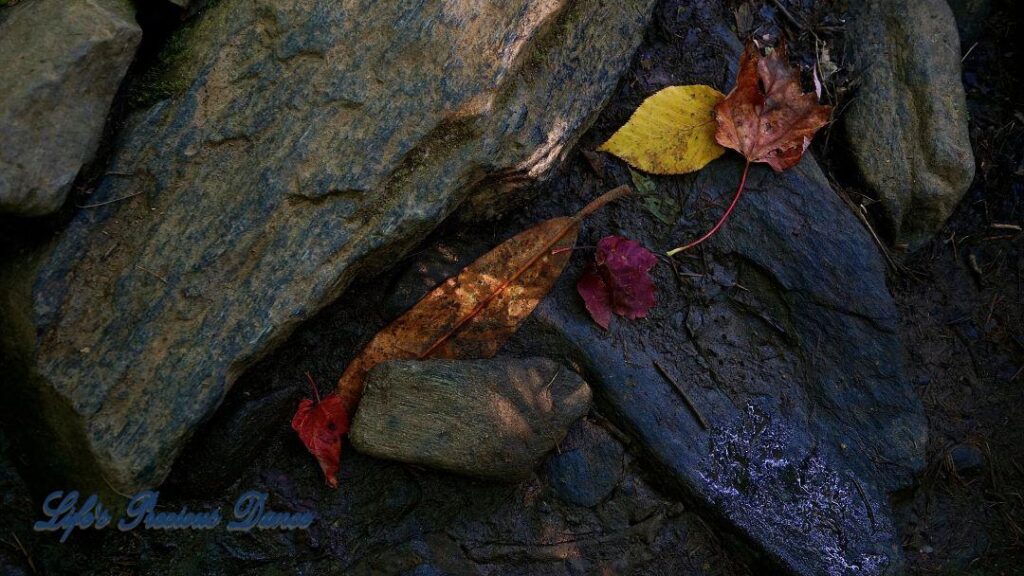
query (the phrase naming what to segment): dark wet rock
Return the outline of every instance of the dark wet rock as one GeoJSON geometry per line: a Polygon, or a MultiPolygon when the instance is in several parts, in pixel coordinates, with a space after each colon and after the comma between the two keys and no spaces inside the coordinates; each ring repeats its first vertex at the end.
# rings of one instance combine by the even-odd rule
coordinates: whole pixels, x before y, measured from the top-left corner
{"type": "Polygon", "coordinates": [[[81,168],[92,159],[100,142],[110,106],[141,39],[141,31],[134,18],[134,8],[130,0],[93,0],[69,2],[65,0],[24,0],[0,13],[0,133],[4,136],[0,149],[0,212],[31,216],[47,214],[61,207],[81,168]]]}
{"type": "Polygon", "coordinates": [[[861,178],[880,201],[888,231],[895,240],[915,250],[931,237],[945,222],[973,180],[975,165],[968,132],[967,111],[961,76],[961,49],[954,18],[945,0],[868,0],[852,4],[847,30],[848,58],[861,82],[844,116],[847,144],[861,178]]]}
{"type": "Polygon", "coordinates": [[[956,445],[949,450],[949,457],[954,468],[959,474],[971,474],[976,473],[983,469],[986,463],[986,458],[979,448],[973,445],[961,443],[956,445]]]}
{"type": "Polygon", "coordinates": [[[385,362],[371,371],[358,409],[353,420],[350,440],[356,449],[373,456],[437,468],[469,476],[508,481],[518,481],[528,478],[543,456],[562,441],[570,425],[590,409],[591,389],[575,372],[545,358],[499,359],[489,360],[441,360],[385,362]]]}
{"type": "MultiPolygon", "coordinates": [[[[580,367],[594,388],[599,409],[640,444],[662,472],[659,476],[688,498],[694,498],[784,568],[798,574],[887,574],[899,572],[901,559],[886,495],[908,486],[923,467],[926,426],[921,407],[903,372],[895,309],[885,284],[885,266],[868,235],[830,188],[811,157],[781,176],[757,168],[750,179],[752,193],[703,259],[682,259],[679,271],[699,276],[682,284],[667,264],[655,268],[659,302],[647,321],[616,321],[607,334],[590,321],[573,285],[586,257],[579,257],[511,343],[509,354],[551,354],[580,367]],[[694,402],[691,409],[676,385],[694,402]]],[[[607,208],[586,225],[580,245],[592,244],[605,233],[623,233],[661,251],[699,230],[698,226],[666,227],[654,225],[636,201],[607,208]]],[[[657,179],[660,193],[689,199],[687,211],[731,190],[743,166],[733,159],[716,162],[694,177],[657,179]]],[[[393,290],[430,284],[422,272],[432,268],[414,263],[393,290]]],[[[568,209],[548,204],[531,213],[536,220],[568,209]]],[[[452,259],[453,270],[487,248],[479,247],[471,255],[452,259]]],[[[550,194],[554,197],[572,195],[565,189],[550,194]]],[[[421,256],[428,261],[438,257],[427,251],[421,256]]],[[[443,240],[448,249],[461,243],[443,240]]],[[[450,274],[439,271],[435,283],[450,274]]]]}
{"type": "MultiPolygon", "coordinates": [[[[749,191],[722,232],[699,252],[677,259],[678,276],[666,262],[654,269],[659,300],[650,317],[637,323],[616,319],[607,334],[590,321],[573,285],[588,257],[576,256],[561,280],[505,350],[510,355],[547,354],[578,367],[594,390],[597,410],[632,437],[650,459],[660,479],[736,533],[778,567],[797,574],[897,574],[903,562],[889,504],[889,493],[909,487],[923,468],[927,429],[921,405],[904,373],[895,306],[886,284],[884,263],[870,236],[831,188],[813,158],[809,157],[782,175],[755,166],[748,181],[749,191]]],[[[581,143],[583,149],[595,147],[625,120],[641,99],[665,85],[704,83],[728,90],[739,43],[721,23],[728,16],[709,4],[657,15],[667,37],[687,40],[649,43],[638,54],[651,82],[628,85],[581,143]]],[[[653,178],[658,194],[678,200],[684,216],[674,225],[664,225],[643,209],[640,199],[627,199],[604,209],[586,222],[578,244],[590,245],[611,232],[633,238],[660,253],[706,230],[736,186],[743,164],[728,156],[687,177],[653,178]]],[[[613,162],[607,180],[596,182],[582,155],[574,161],[568,174],[545,190],[541,199],[495,234],[495,243],[539,219],[570,212],[600,191],[630,181],[626,168],[613,162]]],[[[415,261],[393,290],[401,294],[403,284],[428,285],[415,261]]],[[[481,245],[467,259],[487,250],[481,245]]]]}
{"type": "Polygon", "coordinates": [[[55,242],[8,268],[3,313],[14,328],[4,331],[5,368],[29,384],[24,390],[5,390],[6,404],[30,401],[41,407],[39,419],[23,426],[41,445],[65,447],[65,453],[35,449],[41,477],[53,482],[72,472],[79,484],[128,493],[160,482],[196,426],[210,416],[240,373],[341,292],[362,272],[381,269],[416,243],[483,183],[528,183],[544,178],[561,160],[609,96],[640,40],[654,0],[517,1],[486,4],[219,0],[172,38],[154,69],[145,72],[155,104],[136,113],[119,139],[111,166],[87,202],[103,206],[79,211],[55,242]]]}
{"type": "Polygon", "coordinates": [[[572,427],[564,440],[559,444],[557,453],[551,455],[545,463],[545,470],[551,490],[562,500],[577,505],[590,507],[598,504],[618,485],[624,470],[624,448],[613,436],[601,427],[582,420],[578,425],[572,427]]]}

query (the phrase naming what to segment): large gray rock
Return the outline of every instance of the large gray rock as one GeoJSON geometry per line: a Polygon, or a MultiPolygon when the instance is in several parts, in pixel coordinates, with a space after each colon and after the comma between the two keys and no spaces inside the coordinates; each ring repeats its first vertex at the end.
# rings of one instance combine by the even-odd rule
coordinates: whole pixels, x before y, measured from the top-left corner
{"type": "Polygon", "coordinates": [[[218,405],[239,374],[325,304],[335,299],[358,273],[393,261],[430,231],[484,181],[533,182],[557,165],[609,96],[640,40],[654,0],[520,0],[482,3],[297,0],[219,0],[174,39],[161,59],[166,68],[147,73],[162,100],[137,115],[120,139],[112,165],[89,203],[104,205],[80,211],[54,244],[9,269],[3,314],[16,329],[3,331],[10,373],[29,383],[22,396],[39,401],[42,424],[29,426],[35,438],[50,438],[53,448],[38,453],[52,463],[74,462],[101,486],[127,493],[160,483],[189,435],[218,405]]]}
{"type": "Polygon", "coordinates": [[[8,13],[0,16],[0,134],[4,135],[0,149],[0,212],[28,215],[42,215],[58,209],[63,203],[82,166],[91,160],[99,144],[110,106],[141,39],[141,30],[135,22],[131,0],[26,0],[6,9],[8,13]]]}
{"type": "Polygon", "coordinates": [[[356,449],[373,456],[434,467],[464,475],[508,481],[520,481],[528,478],[542,457],[564,438],[570,425],[586,413],[591,403],[591,389],[575,372],[545,358],[499,359],[489,360],[440,360],[387,362],[372,370],[368,377],[364,394],[352,424],[350,439],[356,449]]]}
{"type": "Polygon", "coordinates": [[[867,0],[853,3],[847,29],[849,61],[862,82],[844,117],[849,153],[864,182],[879,199],[890,234],[899,243],[907,243],[911,249],[917,248],[942,226],[973,180],[975,165],[968,132],[967,111],[961,77],[961,49],[953,15],[945,0],[867,0]]]}

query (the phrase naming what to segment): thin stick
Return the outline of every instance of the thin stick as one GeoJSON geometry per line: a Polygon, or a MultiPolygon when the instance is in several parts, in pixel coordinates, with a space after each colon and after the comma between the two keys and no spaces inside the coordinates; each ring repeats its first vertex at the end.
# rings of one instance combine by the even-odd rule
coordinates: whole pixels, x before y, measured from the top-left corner
{"type": "Polygon", "coordinates": [[[697,420],[704,431],[709,429],[708,423],[703,416],[697,409],[695,405],[685,391],[680,385],[656,359],[653,362],[656,369],[675,389],[679,393],[690,410],[697,420]]]}
{"type": "Polygon", "coordinates": [[[144,267],[140,265],[136,265],[136,269],[137,268],[149,274],[155,278],[159,280],[164,284],[168,284],[166,279],[155,272],[144,267]]]}
{"type": "Polygon", "coordinates": [[[970,55],[973,51],[978,45],[976,41],[963,56],[961,60],[962,64],[970,55]]]}
{"type": "Polygon", "coordinates": [[[851,475],[850,477],[860,496],[865,506],[873,531],[875,527],[875,521],[874,514],[869,501],[862,487],[856,477],[851,475]]]}
{"type": "Polygon", "coordinates": [[[120,197],[106,201],[92,204],[82,205],[77,206],[83,209],[100,207],[128,199],[143,193],[145,191],[142,190],[120,197]]]}
{"type": "Polygon", "coordinates": [[[560,375],[562,370],[562,366],[560,364],[554,375],[548,383],[541,390],[541,392],[546,392],[560,375]]]}
{"type": "Polygon", "coordinates": [[[773,3],[791,23],[799,29],[804,30],[806,29],[806,25],[798,21],[785,7],[779,0],[772,0],[773,3]]]}
{"type": "Polygon", "coordinates": [[[18,548],[25,558],[33,574],[38,574],[38,572],[31,556],[27,550],[18,537],[16,533],[12,531],[11,534],[14,538],[18,548]]]}
{"type": "Polygon", "coordinates": [[[745,165],[738,188],[731,203],[726,211],[713,228],[698,239],[684,246],[668,251],[667,255],[671,257],[678,253],[686,251],[702,243],[714,235],[719,230],[735,208],[743,192],[751,164],[752,163],[748,160],[745,165]]]}
{"type": "Polygon", "coordinates": [[[322,401],[319,393],[318,388],[313,378],[310,373],[307,371],[304,373],[308,380],[318,404],[322,401]]]}

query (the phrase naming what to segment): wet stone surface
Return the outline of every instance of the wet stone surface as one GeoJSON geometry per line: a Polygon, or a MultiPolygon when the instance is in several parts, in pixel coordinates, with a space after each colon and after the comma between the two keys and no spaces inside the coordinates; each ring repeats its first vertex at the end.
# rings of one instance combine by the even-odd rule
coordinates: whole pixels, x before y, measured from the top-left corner
{"type": "Polygon", "coordinates": [[[641,38],[655,0],[615,2],[518,0],[480,5],[462,2],[325,2],[313,0],[219,0],[175,32],[136,86],[143,103],[124,123],[107,168],[85,203],[60,232],[0,267],[0,307],[9,328],[0,334],[3,368],[19,386],[3,387],[4,405],[32,402],[39,411],[13,414],[34,458],[37,484],[77,483],[99,491],[127,493],[161,484],[189,437],[213,414],[240,374],[341,293],[360,273],[378,271],[413,247],[483,184],[527,184],[545,178],[566,155],[611,94],[641,38]]]}
{"type": "Polygon", "coordinates": [[[545,358],[497,359],[480,360],[437,360],[384,362],[370,371],[348,438],[355,448],[369,455],[502,482],[513,482],[528,479],[541,459],[564,439],[569,426],[590,409],[591,389],[575,372],[545,358]]]}

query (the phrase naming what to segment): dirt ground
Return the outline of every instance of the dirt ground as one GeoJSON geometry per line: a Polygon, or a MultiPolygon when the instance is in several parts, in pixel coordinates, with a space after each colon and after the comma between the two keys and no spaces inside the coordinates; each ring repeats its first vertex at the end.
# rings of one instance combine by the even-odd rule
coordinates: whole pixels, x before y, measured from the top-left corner
{"type": "Polygon", "coordinates": [[[1018,226],[1024,223],[1024,93],[1020,81],[1020,43],[1015,39],[1022,21],[1019,7],[999,2],[977,42],[965,43],[964,77],[971,119],[971,133],[978,169],[974,184],[943,231],[924,249],[903,261],[903,268],[893,273],[892,286],[901,314],[908,373],[923,401],[929,422],[928,469],[917,490],[896,500],[905,552],[915,574],[1011,575],[1024,573],[1024,365],[1024,236],[1018,226]]]}

